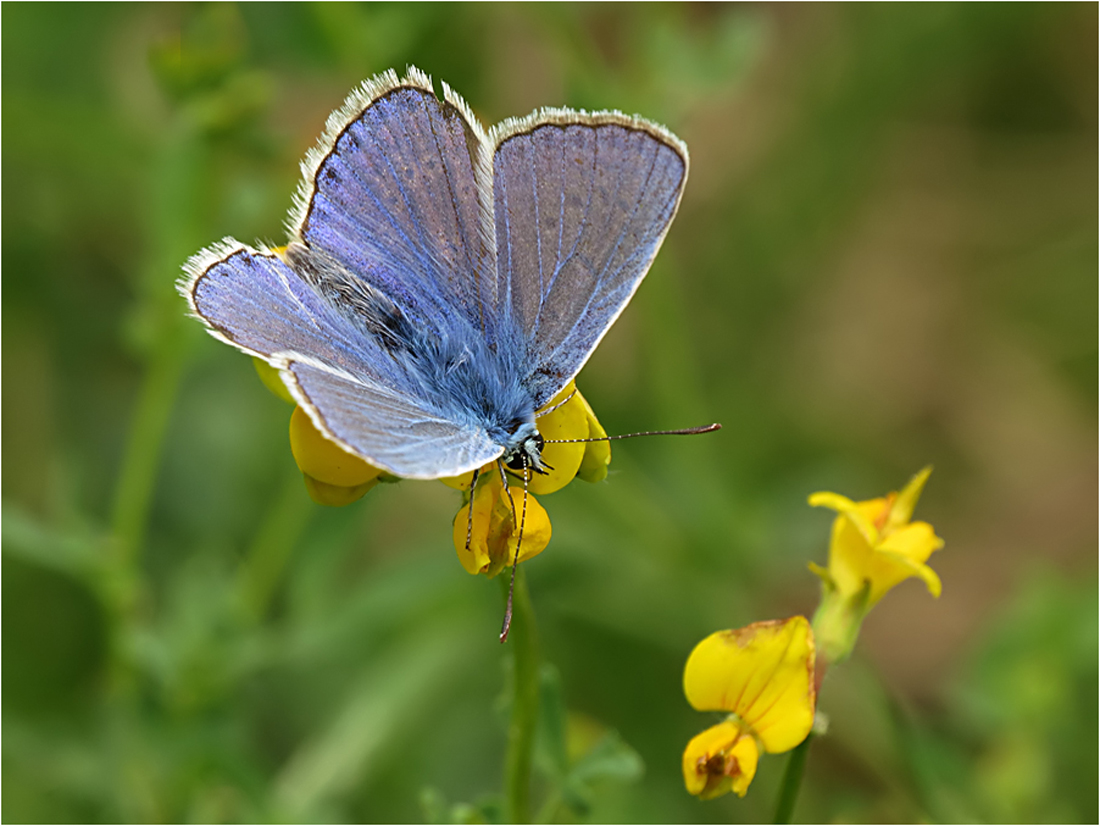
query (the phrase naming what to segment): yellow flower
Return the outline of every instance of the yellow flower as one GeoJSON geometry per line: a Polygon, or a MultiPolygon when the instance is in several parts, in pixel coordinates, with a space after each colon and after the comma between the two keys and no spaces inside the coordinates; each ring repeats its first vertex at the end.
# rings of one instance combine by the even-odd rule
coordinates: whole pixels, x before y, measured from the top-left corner
{"type": "Polygon", "coordinates": [[[268,390],[281,399],[291,404],[296,404],[295,400],[280,377],[280,371],[273,367],[265,361],[256,357],[252,358],[254,367],[262,382],[268,390]]]}
{"type": "Polygon", "coordinates": [[[520,540],[520,531],[518,523],[522,522],[522,543],[519,547],[519,563],[532,558],[546,548],[551,536],[551,527],[547,513],[531,493],[526,496],[526,512],[524,516],[524,490],[518,486],[509,486],[510,497],[504,493],[499,473],[489,473],[482,478],[472,496],[472,504],[468,501],[456,514],[453,525],[453,541],[461,564],[471,574],[483,573],[492,578],[513,563],[520,540]],[[513,516],[513,502],[516,512],[513,516]]]}
{"type": "Polygon", "coordinates": [[[684,671],[684,690],[689,703],[699,711],[728,711],[729,718],[692,739],[684,752],[682,765],[686,790],[706,800],[732,791],[743,797],[753,778],[760,752],[779,753],[790,750],[802,742],[812,729],[816,700],[814,634],[807,619],[798,615],[789,619],[758,622],[739,629],[716,632],[699,643],[690,655],[684,671]]]}
{"type": "Polygon", "coordinates": [[[820,492],[809,496],[810,505],[831,508],[839,513],[833,522],[827,570],[811,563],[810,567],[823,581],[824,595],[813,624],[823,652],[829,661],[835,662],[850,654],[864,616],[890,589],[909,577],[920,578],[935,598],[941,593],[941,580],[926,563],[931,554],[944,545],[929,523],[909,521],[932,468],[927,466],[913,478],[900,493],[891,493],[885,497],[856,502],[836,493],[820,492]]]}

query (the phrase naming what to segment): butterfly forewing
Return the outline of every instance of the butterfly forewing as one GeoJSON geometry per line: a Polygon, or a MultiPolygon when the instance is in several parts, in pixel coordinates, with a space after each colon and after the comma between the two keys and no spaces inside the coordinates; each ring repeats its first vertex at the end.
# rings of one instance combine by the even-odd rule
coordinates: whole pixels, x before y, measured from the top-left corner
{"type": "Polygon", "coordinates": [[[687,152],[681,141],[653,124],[611,113],[584,114],[557,109],[520,121],[507,122],[492,133],[498,143],[492,160],[499,288],[505,310],[524,335],[531,388],[538,406],[548,400],[576,374],[632,296],[649,267],[674,216],[687,175],[687,152]]]}
{"type": "Polygon", "coordinates": [[[415,71],[400,83],[392,72],[364,85],[330,121],[329,132],[307,160],[307,180],[299,194],[299,219],[293,229],[305,243],[337,260],[349,271],[396,300],[414,321],[437,318],[440,313],[472,324],[483,333],[495,317],[495,280],[492,276],[491,247],[481,236],[482,214],[475,169],[484,135],[460,99],[439,101],[426,77],[415,71]]]}

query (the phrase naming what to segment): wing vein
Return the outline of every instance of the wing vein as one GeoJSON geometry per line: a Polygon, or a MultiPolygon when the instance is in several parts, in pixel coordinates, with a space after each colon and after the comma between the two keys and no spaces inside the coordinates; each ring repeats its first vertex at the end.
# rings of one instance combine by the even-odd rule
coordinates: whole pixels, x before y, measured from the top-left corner
{"type": "MultiPolygon", "coordinates": [[[[353,166],[341,161],[346,170],[352,175],[365,195],[369,197],[378,209],[379,213],[386,218],[391,227],[415,254],[416,246],[412,239],[401,227],[396,216],[384,203],[373,187],[362,178],[353,166]]],[[[379,155],[385,157],[385,153],[381,149],[373,132],[360,121],[356,121],[355,124],[364,126],[363,131],[379,155]]],[[[396,174],[387,158],[387,162],[396,179],[396,174]]],[[[317,175],[319,179],[321,173],[319,168],[317,175]]]]}
{"type": "MultiPolygon", "coordinates": [[[[603,268],[596,280],[596,287],[590,293],[581,312],[576,315],[578,320],[584,319],[598,294],[603,299],[607,296],[603,289],[608,275],[607,270],[614,256],[626,235],[631,223],[641,207],[644,194],[652,177],[660,151],[661,144],[655,144],[653,155],[645,180],[639,190],[639,196],[635,200],[635,204],[614,246],[605,260],[603,268]]],[[[643,248],[639,247],[635,252],[630,255],[615,268],[610,275],[615,276],[625,268],[643,248]]],[[[568,343],[569,338],[565,337],[552,348],[547,361],[553,361],[560,349],[568,343]]],[[[621,182],[616,185],[616,198],[621,186],[621,182]]],[[[675,197],[676,192],[674,189],[671,197],[675,197]]]]}
{"type": "MultiPolygon", "coordinates": [[[[462,252],[468,272],[474,283],[474,294],[480,297],[479,273],[473,262],[471,249],[467,241],[466,228],[463,221],[456,194],[447,161],[440,143],[440,139],[433,120],[429,117],[428,122],[450,198],[450,202],[454,217],[454,222],[462,252]]],[[[475,301],[479,325],[484,334],[486,322],[483,308],[480,301],[475,301]]],[[[464,300],[468,297],[463,293],[461,298],[464,300]]],[[[465,129],[463,129],[463,138],[465,138],[465,129]]],[[[459,280],[463,276],[458,274],[459,280]]]]}
{"type": "MultiPolygon", "coordinates": [[[[576,236],[573,240],[572,246],[569,253],[564,259],[560,258],[546,293],[540,296],[539,313],[541,315],[542,306],[546,296],[554,288],[557,278],[564,266],[575,254],[584,236],[585,228],[588,224],[588,218],[590,214],[595,188],[595,171],[598,165],[598,130],[593,130],[596,134],[594,138],[594,152],[592,168],[592,174],[588,176],[589,189],[583,217],[579,223],[576,236]]],[[[563,200],[565,186],[563,182],[563,200]]]]}

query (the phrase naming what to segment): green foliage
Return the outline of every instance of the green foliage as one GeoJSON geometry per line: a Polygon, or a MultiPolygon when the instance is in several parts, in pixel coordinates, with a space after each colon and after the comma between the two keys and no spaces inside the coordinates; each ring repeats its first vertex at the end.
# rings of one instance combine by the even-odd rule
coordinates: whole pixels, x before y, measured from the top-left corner
{"type": "Polygon", "coordinates": [[[458,494],[436,483],[381,484],[348,509],[321,509],[310,503],[286,443],[289,408],[266,392],[246,358],[204,335],[172,287],[186,257],[223,236],[279,242],[301,156],[354,83],[387,68],[415,64],[461,91],[486,124],[545,105],[627,109],[664,122],[690,144],[693,170],[680,214],[646,283],[578,381],[609,433],[723,422],[714,436],[618,443],[606,482],[573,485],[547,500],[555,538],[526,568],[543,654],[531,810],[544,821],[759,821],[771,817],[784,761],[765,758],[748,797],[700,803],[683,792],[679,753],[700,725],[679,687],[686,654],[708,632],[812,609],[817,595],[805,561],[823,562],[829,519],[804,505],[811,490],[842,490],[860,499],[894,487],[927,462],[937,467],[921,511],[948,543],[936,561],[946,590],[937,604],[912,582],[874,610],[853,659],[825,682],[829,734],[815,739],[795,820],[1096,821],[1096,7],[1044,5],[839,6],[383,4],[5,5],[3,9],[3,818],[23,822],[366,821],[500,822],[507,817],[501,782],[508,724],[492,707],[502,685],[499,589],[460,570],[449,537],[458,494]]]}

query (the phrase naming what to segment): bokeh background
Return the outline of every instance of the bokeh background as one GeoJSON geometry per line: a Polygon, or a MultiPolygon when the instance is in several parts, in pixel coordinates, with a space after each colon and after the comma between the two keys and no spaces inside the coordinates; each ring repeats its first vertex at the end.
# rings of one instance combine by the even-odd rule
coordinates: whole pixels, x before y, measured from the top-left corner
{"type": "Polygon", "coordinates": [[[584,770],[565,791],[541,751],[535,797],[553,821],[767,821],[785,759],[767,757],[747,798],[699,802],[684,793],[678,764],[685,741],[713,721],[686,706],[679,680],[690,647],[713,630],[814,610],[818,589],[806,561],[824,561],[831,514],[805,504],[816,489],[867,499],[898,488],[925,463],[936,467],[918,511],[947,542],[932,561],[945,585],[937,602],[914,580],[898,588],[868,618],[855,659],[829,674],[820,702],[832,726],[813,746],[796,819],[815,821],[1097,821],[1097,9],[1096,5],[112,5],[3,5],[3,819],[8,821],[418,821],[498,817],[506,718],[507,651],[495,641],[503,606],[498,584],[465,574],[449,540],[459,494],[437,483],[384,484],[347,509],[322,509],[309,500],[286,443],[290,408],[265,391],[247,358],[205,336],[173,289],[183,260],[222,235],[280,243],[300,158],[352,86],[378,71],[414,64],[459,90],[485,124],[544,105],[625,109],[665,123],[690,145],[693,170],[679,216],[643,288],[582,373],[579,384],[610,432],[722,422],[713,436],[618,443],[607,482],[574,485],[543,499],[555,526],[549,550],[526,566],[541,634],[546,690],[566,707],[571,759],[584,770]]]}

